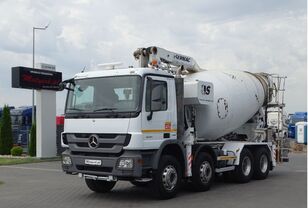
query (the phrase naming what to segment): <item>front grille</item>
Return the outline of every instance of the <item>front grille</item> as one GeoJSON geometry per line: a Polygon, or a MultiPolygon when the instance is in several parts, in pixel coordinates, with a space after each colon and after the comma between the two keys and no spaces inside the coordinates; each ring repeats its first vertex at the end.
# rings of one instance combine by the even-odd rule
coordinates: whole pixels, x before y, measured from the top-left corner
{"type": "Polygon", "coordinates": [[[110,153],[90,152],[79,152],[71,151],[72,156],[73,155],[84,156],[99,157],[118,157],[122,155],[123,151],[120,151],[122,152],[116,154],[110,153]]]}
{"type": "MultiPolygon", "coordinates": [[[[121,134],[96,134],[98,137],[106,139],[113,139],[119,135],[121,134]]],[[[74,134],[76,138],[88,138],[92,135],[94,134],[86,133],[76,133],[74,134]]]]}
{"type": "Polygon", "coordinates": [[[67,140],[70,150],[76,154],[84,153],[88,153],[92,155],[95,154],[118,154],[122,152],[124,146],[126,146],[130,143],[131,135],[129,134],[95,134],[98,139],[98,144],[97,148],[90,148],[88,143],[89,141],[89,137],[94,134],[84,133],[68,133],[64,136],[66,136],[67,140]]]}
{"type": "Polygon", "coordinates": [[[89,171],[102,172],[106,172],[111,173],[113,168],[111,167],[100,167],[94,166],[96,167],[92,166],[78,165],[76,165],[76,168],[81,171],[89,171]]]}
{"type": "Polygon", "coordinates": [[[79,147],[88,147],[88,143],[86,142],[76,142],[76,145],[79,147]]]}
{"type": "MultiPolygon", "coordinates": [[[[115,144],[107,144],[109,143],[105,144],[107,143],[103,144],[105,143],[100,143],[98,147],[101,148],[110,148],[114,147],[115,144]]],[[[89,147],[88,142],[76,142],[76,145],[79,147],[88,147],[88,145],[89,147]]]]}

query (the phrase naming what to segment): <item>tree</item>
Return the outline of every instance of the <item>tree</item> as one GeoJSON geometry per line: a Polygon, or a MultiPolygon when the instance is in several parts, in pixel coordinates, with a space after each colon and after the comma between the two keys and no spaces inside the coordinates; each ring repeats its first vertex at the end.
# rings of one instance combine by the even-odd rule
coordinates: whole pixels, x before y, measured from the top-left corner
{"type": "Polygon", "coordinates": [[[1,121],[0,132],[0,154],[5,155],[11,154],[10,153],[10,151],[13,146],[13,141],[12,130],[11,121],[10,110],[8,106],[6,104],[3,109],[1,121]]]}
{"type": "Polygon", "coordinates": [[[29,155],[33,157],[34,156],[36,156],[36,124],[33,124],[30,131],[30,138],[29,151],[29,155]]]}

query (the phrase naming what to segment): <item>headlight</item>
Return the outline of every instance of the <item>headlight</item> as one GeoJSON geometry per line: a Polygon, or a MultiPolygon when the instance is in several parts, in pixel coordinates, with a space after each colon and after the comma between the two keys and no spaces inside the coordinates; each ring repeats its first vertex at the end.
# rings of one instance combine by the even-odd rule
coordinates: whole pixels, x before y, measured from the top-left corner
{"type": "Polygon", "coordinates": [[[72,163],[71,157],[67,155],[63,155],[65,156],[62,156],[62,161],[63,165],[71,165],[72,163]]]}
{"type": "Polygon", "coordinates": [[[134,162],[132,158],[120,158],[118,162],[117,168],[120,169],[132,169],[134,166],[134,162]]]}

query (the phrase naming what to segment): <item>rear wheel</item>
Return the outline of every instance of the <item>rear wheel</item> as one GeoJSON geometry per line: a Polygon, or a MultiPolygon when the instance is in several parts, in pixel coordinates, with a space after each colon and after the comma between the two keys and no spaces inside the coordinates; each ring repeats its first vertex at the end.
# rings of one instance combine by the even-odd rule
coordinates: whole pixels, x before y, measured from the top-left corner
{"type": "Polygon", "coordinates": [[[99,180],[85,179],[85,181],[89,189],[95,192],[100,193],[104,193],[108,192],[115,186],[116,182],[117,181],[105,181],[99,180]]]}
{"type": "Polygon", "coordinates": [[[205,191],[209,190],[211,186],[214,179],[215,174],[213,166],[213,160],[211,156],[207,153],[201,152],[197,157],[193,165],[192,174],[192,184],[195,191],[205,191]]]}
{"type": "Polygon", "coordinates": [[[176,159],[175,157],[168,155],[163,155],[160,160],[158,168],[153,175],[153,179],[151,182],[151,187],[154,195],[162,199],[168,199],[174,197],[177,193],[181,182],[182,176],[182,172],[181,167],[179,163],[176,159]]]}
{"type": "Polygon", "coordinates": [[[250,181],[253,175],[253,164],[253,156],[251,152],[248,149],[244,148],[241,153],[240,157],[240,161],[239,165],[235,168],[234,175],[235,180],[240,183],[246,183],[250,181]]]}
{"type": "Polygon", "coordinates": [[[254,155],[255,159],[254,168],[254,173],[253,177],[258,180],[260,180],[264,179],[268,176],[270,168],[270,159],[268,151],[264,148],[263,147],[256,150],[254,155]]]}

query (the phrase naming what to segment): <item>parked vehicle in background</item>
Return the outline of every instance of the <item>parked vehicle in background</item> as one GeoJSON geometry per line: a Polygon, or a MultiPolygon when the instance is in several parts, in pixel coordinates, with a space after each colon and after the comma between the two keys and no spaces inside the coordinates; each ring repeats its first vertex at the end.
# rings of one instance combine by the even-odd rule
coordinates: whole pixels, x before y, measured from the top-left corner
{"type": "MultiPolygon", "coordinates": [[[[0,108],[0,120],[2,116],[2,114],[3,108],[1,106],[0,108]]],[[[15,108],[14,106],[9,106],[10,111],[11,110],[15,108]]]]}
{"type": "Polygon", "coordinates": [[[57,133],[56,140],[57,151],[57,155],[61,155],[67,148],[62,147],[61,142],[61,135],[64,130],[64,115],[60,115],[56,116],[56,129],[57,133]]]}
{"type": "Polygon", "coordinates": [[[29,138],[29,134],[32,124],[32,106],[21,106],[10,111],[11,115],[12,128],[13,134],[14,144],[17,144],[21,146],[25,149],[28,147],[29,138]]]}
{"type": "Polygon", "coordinates": [[[307,112],[295,112],[294,114],[290,114],[289,116],[288,133],[288,137],[291,138],[295,138],[296,128],[296,123],[299,122],[303,122],[307,121],[307,112]]]}

